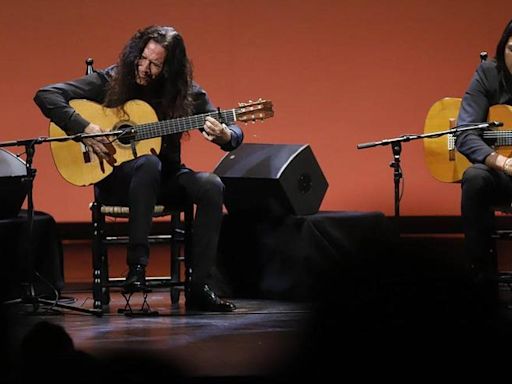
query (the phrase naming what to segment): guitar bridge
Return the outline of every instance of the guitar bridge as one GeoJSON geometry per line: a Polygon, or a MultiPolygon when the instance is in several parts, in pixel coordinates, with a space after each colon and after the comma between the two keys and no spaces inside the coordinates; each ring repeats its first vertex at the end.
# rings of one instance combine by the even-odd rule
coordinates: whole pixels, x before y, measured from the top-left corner
{"type": "Polygon", "coordinates": [[[452,134],[448,134],[448,149],[449,161],[455,161],[455,151],[456,153],[455,144],[455,136],[452,134]]]}
{"type": "MultiPolygon", "coordinates": [[[[448,140],[448,149],[449,161],[455,161],[455,151],[456,153],[455,145],[455,135],[451,134],[447,134],[448,140]]],[[[456,119],[450,117],[449,121],[449,125],[450,129],[454,128],[456,125],[456,119]]]]}
{"type": "Polygon", "coordinates": [[[82,153],[84,161],[84,163],[90,163],[91,161],[91,159],[89,151],[87,150],[87,146],[81,142],[79,142],[82,153]]]}

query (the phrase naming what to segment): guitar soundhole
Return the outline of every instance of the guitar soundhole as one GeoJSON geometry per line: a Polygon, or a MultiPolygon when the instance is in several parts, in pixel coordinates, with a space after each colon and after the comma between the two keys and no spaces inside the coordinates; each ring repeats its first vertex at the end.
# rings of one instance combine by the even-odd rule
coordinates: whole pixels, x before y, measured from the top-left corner
{"type": "Polygon", "coordinates": [[[128,145],[135,139],[135,131],[133,128],[133,126],[127,123],[125,123],[116,127],[116,130],[119,130],[124,132],[118,136],[117,139],[121,144],[128,145]]]}

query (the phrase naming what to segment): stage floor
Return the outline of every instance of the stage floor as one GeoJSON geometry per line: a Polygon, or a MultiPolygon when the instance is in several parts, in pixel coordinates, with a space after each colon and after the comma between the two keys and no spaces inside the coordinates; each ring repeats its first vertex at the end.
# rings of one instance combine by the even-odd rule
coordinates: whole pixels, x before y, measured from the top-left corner
{"type": "MultiPolygon", "coordinates": [[[[185,311],[183,294],[178,305],[171,306],[168,289],[155,290],[147,296],[151,309],[158,311],[158,316],[129,317],[117,312],[117,308],[124,308],[125,300],[119,292],[113,291],[109,310],[100,317],[67,309],[50,310],[42,306],[32,315],[33,305],[23,304],[9,306],[9,332],[11,359],[19,353],[18,349],[28,331],[38,322],[45,321],[62,326],[71,337],[76,349],[96,357],[108,359],[115,355],[156,356],[161,362],[177,367],[188,377],[262,377],[273,373],[285,366],[300,348],[301,336],[309,320],[310,310],[307,304],[270,300],[236,299],[237,311],[230,313],[206,313],[185,311]]],[[[92,305],[91,292],[64,291],[60,303],[72,306],[90,309],[92,305]]],[[[141,308],[142,296],[138,294],[131,299],[133,309],[141,308]]]]}
{"type": "MultiPolygon", "coordinates": [[[[512,339],[512,312],[509,308],[511,290],[502,286],[502,315],[495,317],[470,309],[455,312],[444,304],[457,305],[456,301],[435,300],[431,289],[427,295],[405,294],[396,289],[372,300],[347,300],[354,292],[340,300],[340,296],[325,296],[325,302],[310,304],[275,300],[235,299],[238,310],[232,313],[185,312],[183,299],[176,307],[171,307],[168,289],[154,290],[148,299],[152,309],[160,313],[156,317],[128,317],[116,311],[126,303],[120,293],[113,292],[110,310],[101,317],[70,310],[48,311],[43,307],[31,315],[32,306],[27,304],[3,306],[8,310],[7,325],[0,328],[0,339],[8,341],[3,347],[1,382],[33,382],[42,375],[51,377],[52,383],[100,383],[107,382],[140,383],[182,377],[180,383],[289,383],[304,378],[308,380],[325,379],[338,375],[358,374],[362,377],[396,377],[396,370],[384,372],[398,360],[404,362],[400,375],[407,378],[410,372],[444,372],[448,369],[460,370],[450,361],[455,356],[467,358],[476,347],[484,347],[486,361],[499,352],[495,345],[507,345],[512,339]],[[62,335],[47,327],[30,346],[31,361],[20,356],[21,346],[29,331],[42,321],[61,327],[74,343],[73,354],[66,350],[62,335]],[[19,373],[28,374],[28,379],[17,381],[11,378],[19,373]],[[80,361],[72,360],[76,351],[80,352],[80,361]],[[58,354],[64,350],[64,356],[58,354]]],[[[92,308],[90,291],[64,291],[60,303],[83,308],[92,308]]],[[[132,303],[134,307],[142,302],[137,297],[132,303]]]]}

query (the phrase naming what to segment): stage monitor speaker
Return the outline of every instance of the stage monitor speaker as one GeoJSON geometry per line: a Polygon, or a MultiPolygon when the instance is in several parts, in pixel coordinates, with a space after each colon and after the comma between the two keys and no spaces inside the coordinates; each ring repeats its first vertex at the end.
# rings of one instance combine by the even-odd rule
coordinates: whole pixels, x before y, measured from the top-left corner
{"type": "Polygon", "coordinates": [[[28,191],[28,187],[24,179],[27,173],[25,162],[21,159],[10,152],[1,148],[0,149],[0,219],[7,219],[16,217],[19,213],[28,191]]]}
{"type": "Polygon", "coordinates": [[[274,216],[281,216],[289,214],[300,215],[307,215],[317,213],[328,187],[328,183],[309,145],[275,144],[266,144],[246,143],[226,154],[217,166],[214,171],[222,180],[225,186],[225,206],[230,214],[249,213],[259,216],[267,215],[274,216]]]}

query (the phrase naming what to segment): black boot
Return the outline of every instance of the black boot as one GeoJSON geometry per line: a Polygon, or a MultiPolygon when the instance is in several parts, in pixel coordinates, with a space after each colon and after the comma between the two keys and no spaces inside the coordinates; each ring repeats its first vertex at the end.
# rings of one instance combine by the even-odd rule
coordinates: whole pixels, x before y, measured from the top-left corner
{"type": "Polygon", "coordinates": [[[127,275],[126,279],[123,285],[124,291],[137,291],[145,288],[146,284],[145,273],[145,265],[139,264],[129,265],[129,271],[127,275]]]}
{"type": "Polygon", "coordinates": [[[186,296],[186,309],[190,310],[218,312],[233,312],[236,308],[235,304],[226,300],[220,298],[205,284],[201,284],[199,285],[194,285],[187,289],[186,296]]]}

